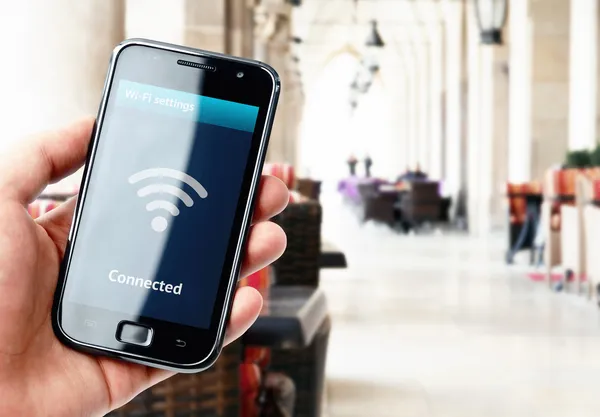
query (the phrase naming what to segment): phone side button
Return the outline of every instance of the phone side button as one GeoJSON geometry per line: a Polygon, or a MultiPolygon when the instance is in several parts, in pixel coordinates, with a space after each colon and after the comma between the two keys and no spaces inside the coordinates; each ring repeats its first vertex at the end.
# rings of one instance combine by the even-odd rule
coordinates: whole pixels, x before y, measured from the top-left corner
{"type": "Polygon", "coordinates": [[[134,344],[142,346],[148,346],[151,344],[153,336],[153,330],[148,327],[129,322],[121,322],[118,326],[116,336],[117,340],[124,343],[134,344]]]}

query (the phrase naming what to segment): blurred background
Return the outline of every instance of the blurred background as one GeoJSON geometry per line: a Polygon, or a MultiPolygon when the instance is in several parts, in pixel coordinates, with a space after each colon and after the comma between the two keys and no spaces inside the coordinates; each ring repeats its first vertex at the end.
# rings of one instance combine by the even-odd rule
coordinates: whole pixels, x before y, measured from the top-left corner
{"type": "MultiPolygon", "coordinates": [[[[279,262],[241,282],[259,288],[266,295],[264,312],[242,341],[228,348],[213,369],[196,376],[178,376],[144,393],[114,415],[125,416],[478,417],[597,416],[597,388],[600,384],[600,336],[599,293],[600,169],[598,85],[598,0],[22,0],[3,7],[0,19],[4,56],[0,72],[0,148],[34,132],[63,125],[79,117],[96,113],[111,51],[124,38],[143,37],[262,60],[277,68],[283,86],[265,172],[282,178],[293,192],[290,207],[275,219],[288,233],[289,249],[279,262]]],[[[40,197],[29,209],[35,217],[77,190],[79,178],[76,174],[40,197]]]]}

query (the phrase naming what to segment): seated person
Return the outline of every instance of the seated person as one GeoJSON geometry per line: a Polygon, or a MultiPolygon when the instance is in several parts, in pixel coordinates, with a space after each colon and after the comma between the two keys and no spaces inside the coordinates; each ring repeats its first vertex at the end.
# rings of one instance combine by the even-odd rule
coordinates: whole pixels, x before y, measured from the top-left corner
{"type": "Polygon", "coordinates": [[[422,171],[419,164],[417,164],[417,167],[415,172],[414,173],[415,179],[422,180],[426,180],[428,177],[426,173],[422,171]]]}
{"type": "Polygon", "coordinates": [[[403,174],[397,178],[397,182],[406,181],[425,180],[428,178],[427,174],[422,171],[421,172],[420,166],[418,163],[415,171],[411,171],[407,166],[407,168],[404,174],[403,174]]]}

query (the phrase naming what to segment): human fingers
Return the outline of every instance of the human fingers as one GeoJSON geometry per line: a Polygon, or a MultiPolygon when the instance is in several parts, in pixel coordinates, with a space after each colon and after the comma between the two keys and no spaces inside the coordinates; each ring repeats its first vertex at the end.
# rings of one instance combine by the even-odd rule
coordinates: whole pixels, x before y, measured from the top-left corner
{"type": "Polygon", "coordinates": [[[283,182],[279,179],[273,176],[267,175],[263,175],[261,181],[258,200],[255,209],[253,221],[256,223],[267,220],[280,213],[287,206],[289,199],[289,191],[283,182]]]}
{"type": "Polygon", "coordinates": [[[0,160],[0,191],[4,197],[12,198],[25,205],[37,197],[42,190],[50,183],[55,182],[74,172],[83,165],[86,155],[94,124],[94,118],[86,118],[65,128],[33,136],[20,142],[6,152],[0,160]]]}

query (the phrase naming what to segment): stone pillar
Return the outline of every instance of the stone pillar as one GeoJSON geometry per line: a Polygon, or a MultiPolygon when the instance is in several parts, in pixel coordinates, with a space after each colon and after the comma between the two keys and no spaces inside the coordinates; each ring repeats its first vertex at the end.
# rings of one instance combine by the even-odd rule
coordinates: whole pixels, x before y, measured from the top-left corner
{"type": "Polygon", "coordinates": [[[443,59],[443,29],[441,25],[430,28],[429,33],[430,42],[429,55],[430,92],[429,107],[429,168],[428,173],[432,179],[441,180],[443,176],[444,155],[443,132],[443,118],[442,111],[444,62],[443,59]]]}
{"type": "MultiPolygon", "coordinates": [[[[478,110],[479,116],[477,136],[469,138],[469,147],[473,146],[478,151],[472,158],[476,159],[474,172],[469,171],[469,176],[477,177],[477,188],[473,194],[469,187],[469,195],[476,200],[475,204],[477,205],[476,213],[472,213],[469,217],[469,231],[475,235],[484,236],[492,230],[492,203],[494,192],[494,171],[495,166],[494,143],[494,133],[495,127],[494,110],[495,93],[494,86],[494,48],[487,46],[478,46],[479,50],[479,72],[478,79],[479,85],[478,110]],[[470,225],[474,226],[472,231],[470,225]],[[472,144],[477,141],[477,145],[472,144]]],[[[476,39],[479,44],[479,28],[476,32],[476,39]]]]}
{"type": "Polygon", "coordinates": [[[488,139],[482,136],[482,125],[485,126],[484,122],[485,112],[482,108],[482,95],[481,64],[482,60],[478,28],[473,15],[473,8],[470,4],[467,8],[467,57],[468,91],[467,101],[468,105],[467,150],[467,203],[468,225],[469,232],[473,235],[480,235],[487,225],[481,224],[482,200],[481,189],[485,180],[480,176],[486,162],[486,147],[483,142],[488,139]]]}
{"type": "Polygon", "coordinates": [[[492,47],[493,56],[492,61],[492,95],[491,99],[493,111],[492,116],[492,160],[493,166],[492,179],[491,214],[491,228],[496,229],[505,229],[507,225],[506,186],[508,178],[509,161],[508,148],[509,90],[508,59],[510,46],[506,44],[492,47]]]}
{"type": "MultiPolygon", "coordinates": [[[[283,105],[287,106],[285,125],[288,134],[287,139],[288,154],[287,158],[293,165],[297,167],[299,163],[299,141],[301,125],[303,117],[305,104],[305,98],[301,76],[298,70],[288,71],[286,95],[283,105]]],[[[294,65],[292,68],[296,68],[294,65]]]]}
{"type": "Polygon", "coordinates": [[[263,0],[256,10],[255,58],[271,65],[280,75],[282,88],[274,124],[271,134],[267,160],[273,162],[283,162],[297,165],[297,143],[301,108],[298,104],[298,97],[302,97],[301,84],[290,81],[296,76],[291,72],[291,57],[290,40],[292,35],[291,20],[292,6],[288,3],[281,0],[263,0]]]}
{"type": "Polygon", "coordinates": [[[528,181],[532,178],[532,134],[531,119],[532,115],[531,106],[532,70],[532,24],[529,15],[529,0],[524,1],[512,1],[510,5],[509,20],[509,41],[510,45],[509,58],[510,77],[509,90],[509,158],[508,181],[517,183],[528,181]]]}
{"type": "Polygon", "coordinates": [[[382,60],[381,71],[382,80],[386,93],[389,93],[390,103],[389,123],[391,128],[391,142],[389,150],[391,179],[395,179],[401,174],[405,172],[408,167],[414,167],[413,161],[411,161],[411,120],[409,113],[412,98],[410,94],[411,82],[407,67],[412,60],[406,58],[404,54],[405,49],[401,49],[400,55],[397,50],[391,51],[386,51],[384,55],[385,61],[382,60]]]}
{"type": "Polygon", "coordinates": [[[568,148],[572,150],[594,148],[597,141],[597,102],[598,94],[597,90],[598,66],[598,0],[571,0],[570,43],[570,69],[569,78],[570,82],[569,115],[569,133],[568,148]]]}
{"type": "Polygon", "coordinates": [[[399,79],[400,83],[395,102],[399,117],[395,119],[396,127],[396,139],[398,143],[397,149],[398,155],[397,175],[401,175],[411,164],[409,157],[409,142],[410,132],[409,125],[410,121],[408,115],[410,106],[409,95],[410,81],[404,65],[402,72],[402,77],[399,79]]]}
{"type": "Polygon", "coordinates": [[[397,50],[384,50],[379,56],[380,68],[378,79],[374,82],[371,100],[375,102],[376,108],[383,108],[383,124],[388,127],[386,134],[388,139],[386,144],[379,147],[377,161],[382,160],[382,171],[377,170],[376,174],[382,173],[394,181],[406,169],[407,163],[406,144],[406,90],[407,85],[406,79],[405,62],[401,53],[397,50]]]}
{"type": "Polygon", "coordinates": [[[225,25],[227,29],[225,33],[225,49],[226,53],[247,58],[254,58],[254,0],[225,0],[225,25]]]}
{"type": "Polygon", "coordinates": [[[533,74],[531,95],[533,153],[532,170],[533,178],[542,180],[544,171],[550,166],[564,161],[568,139],[569,95],[569,52],[570,8],[569,1],[560,0],[530,1],[530,15],[533,21],[533,26],[532,70],[533,74]]]}
{"type": "Polygon", "coordinates": [[[446,189],[453,202],[455,209],[457,203],[462,181],[463,151],[463,139],[464,133],[463,128],[463,87],[462,80],[464,68],[464,34],[463,3],[459,1],[448,1],[444,3],[445,29],[445,52],[444,56],[445,84],[445,165],[444,176],[446,189]]]}
{"type": "Polygon", "coordinates": [[[127,0],[127,36],[149,38],[171,43],[180,44],[196,48],[252,58],[253,54],[253,7],[247,0],[214,0],[208,1],[186,0],[127,0]]]}
{"type": "Polygon", "coordinates": [[[469,232],[474,235],[485,236],[494,229],[505,226],[506,214],[502,202],[505,197],[504,187],[507,173],[507,133],[506,126],[508,107],[508,83],[506,71],[507,47],[480,45],[480,34],[473,9],[471,5],[467,8],[468,34],[468,80],[469,84],[468,111],[469,128],[468,133],[468,178],[467,199],[469,232]]]}
{"type": "Polygon", "coordinates": [[[42,0],[13,2],[0,12],[0,37],[5,40],[3,47],[4,65],[0,66],[0,89],[5,99],[0,100],[0,112],[3,116],[0,125],[0,146],[31,133],[60,126],[86,115],[96,115],[112,49],[124,38],[124,7],[120,0],[94,0],[78,3],[76,8],[71,0],[58,0],[50,2],[42,0]]]}
{"type": "Polygon", "coordinates": [[[569,133],[569,64],[570,2],[562,0],[551,0],[539,1],[512,1],[510,13],[510,92],[509,179],[515,182],[528,181],[532,179],[542,180],[544,171],[550,166],[564,161],[569,133]]]}
{"type": "MultiPolygon", "coordinates": [[[[227,0],[213,0],[209,2],[200,2],[193,0],[184,0],[184,24],[178,28],[183,34],[183,44],[192,47],[216,52],[227,53],[227,35],[226,8],[227,0]]],[[[161,0],[162,2],[170,4],[171,0],[161,0]]]]}
{"type": "Polygon", "coordinates": [[[417,111],[418,116],[417,119],[417,161],[422,171],[428,173],[430,172],[430,138],[431,124],[430,111],[431,92],[430,63],[430,44],[426,42],[415,43],[415,49],[417,84],[417,98],[418,102],[417,111]]]}
{"type": "Polygon", "coordinates": [[[407,165],[411,170],[415,170],[419,162],[419,130],[418,109],[419,105],[418,86],[418,71],[414,57],[407,64],[407,71],[406,75],[407,83],[407,88],[406,92],[407,100],[407,137],[406,143],[407,165]]]}

